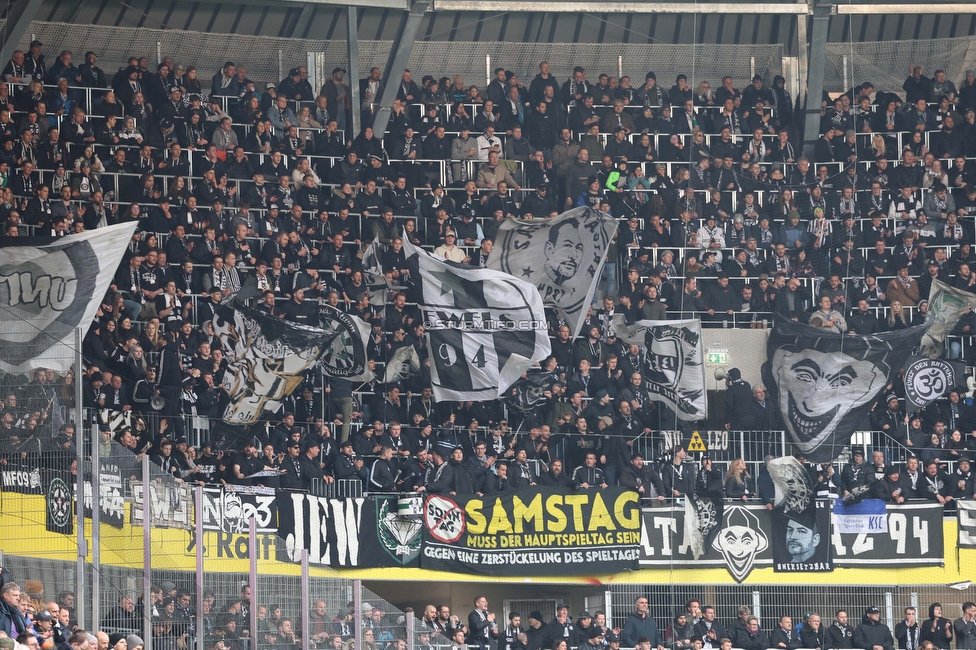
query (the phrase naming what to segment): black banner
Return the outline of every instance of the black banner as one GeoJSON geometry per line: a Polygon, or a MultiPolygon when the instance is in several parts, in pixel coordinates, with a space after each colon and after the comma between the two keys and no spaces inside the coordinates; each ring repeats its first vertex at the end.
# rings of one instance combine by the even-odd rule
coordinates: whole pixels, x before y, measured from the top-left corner
{"type": "Polygon", "coordinates": [[[7,492],[26,494],[44,494],[40,469],[23,462],[10,462],[0,472],[0,490],[7,492]]]}
{"type": "Polygon", "coordinates": [[[833,570],[830,534],[830,503],[826,500],[819,500],[810,508],[802,512],[785,512],[779,509],[773,511],[771,517],[773,565],[775,572],[828,572],[833,570]]]}
{"type": "Polygon", "coordinates": [[[421,511],[423,500],[421,496],[401,495],[399,496],[378,496],[367,501],[363,510],[360,544],[360,553],[363,561],[370,566],[385,567],[421,567],[422,532],[423,526],[421,511]]]}
{"type": "Polygon", "coordinates": [[[203,491],[203,530],[216,531],[227,533],[246,533],[249,529],[249,520],[254,517],[257,533],[276,533],[278,529],[276,498],[274,489],[255,486],[241,486],[227,485],[220,488],[207,487],[203,491]]]}
{"type": "Polygon", "coordinates": [[[886,504],[887,532],[869,533],[833,533],[831,542],[835,565],[841,567],[866,566],[864,565],[893,567],[910,565],[921,566],[941,566],[944,562],[943,506],[936,502],[910,502],[900,505],[886,504]]]}
{"type": "Polygon", "coordinates": [[[67,482],[71,477],[66,473],[57,473],[51,477],[46,493],[46,529],[51,532],[69,535],[74,534],[73,519],[73,489],[67,482]]]}
{"type": "MultiPolygon", "coordinates": [[[[100,461],[98,506],[100,522],[120,529],[124,527],[125,519],[125,498],[120,468],[116,463],[105,460],[100,461]]],[[[84,517],[92,519],[93,491],[91,478],[87,475],[84,485],[85,492],[84,499],[84,517]]]]}
{"type": "MultiPolygon", "coordinates": [[[[778,560],[782,565],[778,570],[806,571],[826,569],[804,567],[804,562],[793,562],[794,555],[790,553],[784,525],[773,522],[774,513],[759,504],[726,504],[721,531],[705,549],[705,554],[695,560],[685,527],[685,507],[645,509],[642,514],[640,568],[666,567],[671,568],[725,567],[737,582],[743,582],[754,568],[775,567],[778,560]]],[[[887,531],[870,533],[839,533],[832,525],[825,528],[823,518],[831,507],[827,501],[817,501],[817,524],[820,535],[816,557],[832,557],[833,567],[878,566],[935,566],[943,564],[943,507],[937,503],[921,502],[887,506],[887,531]]]]}
{"type": "Polygon", "coordinates": [[[362,498],[334,499],[314,496],[310,494],[280,491],[278,497],[278,535],[285,541],[283,561],[300,562],[303,548],[308,549],[308,564],[338,568],[354,568],[364,566],[364,557],[361,552],[360,533],[366,499],[362,498]]]}
{"type": "Polygon", "coordinates": [[[767,345],[767,361],[762,368],[764,383],[794,444],[809,462],[818,463],[830,462],[840,454],[855,431],[869,429],[868,414],[877,397],[898,373],[928,327],[924,325],[897,331],[867,336],[842,334],[793,322],[777,315],[767,345]]]}
{"type": "Polygon", "coordinates": [[[424,502],[424,539],[421,564],[424,568],[499,576],[509,576],[610,573],[637,568],[641,524],[637,493],[623,488],[611,488],[573,493],[552,489],[536,488],[493,497],[429,495],[424,502]]]}

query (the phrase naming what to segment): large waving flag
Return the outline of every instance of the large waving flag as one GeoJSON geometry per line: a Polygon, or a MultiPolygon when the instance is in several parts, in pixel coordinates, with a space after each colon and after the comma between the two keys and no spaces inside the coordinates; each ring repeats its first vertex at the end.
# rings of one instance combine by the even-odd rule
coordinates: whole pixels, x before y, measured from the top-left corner
{"type": "Polygon", "coordinates": [[[585,207],[570,210],[552,219],[524,220],[509,218],[500,225],[487,266],[531,283],[537,287],[545,305],[554,308],[566,321],[574,337],[578,335],[598,282],[618,223],[611,215],[585,207]]]}
{"type": "Polygon", "coordinates": [[[475,401],[497,399],[532,365],[546,358],[551,352],[542,300],[535,286],[499,271],[461,266],[434,257],[403,239],[406,256],[417,261],[420,287],[419,303],[427,336],[431,363],[432,389],[436,400],[475,401]]]}
{"type": "Polygon", "coordinates": [[[0,372],[12,374],[27,373],[38,368],[47,368],[64,373],[74,364],[76,345],[74,339],[75,328],[82,327],[87,331],[100,305],[136,227],[136,223],[126,223],[58,238],[0,237],[0,372]]]}

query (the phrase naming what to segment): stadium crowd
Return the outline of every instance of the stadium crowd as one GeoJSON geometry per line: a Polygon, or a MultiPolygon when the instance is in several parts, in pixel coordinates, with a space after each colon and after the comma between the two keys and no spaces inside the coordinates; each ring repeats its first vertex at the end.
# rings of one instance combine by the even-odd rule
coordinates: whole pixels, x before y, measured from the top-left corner
{"type": "MultiPolygon", "coordinates": [[[[728,76],[714,89],[680,74],[669,89],[650,71],[640,86],[602,73],[592,82],[582,66],[560,82],[543,62],[527,86],[502,67],[483,91],[459,78],[402,75],[387,134],[381,140],[370,127],[383,80],[377,67],[358,83],[363,105],[354,107],[341,66],[316,94],[302,65],[260,90],[241,65],[228,62],[206,83],[193,67],[166,56],[153,70],[146,57],[134,57],[109,80],[91,51],[77,67],[68,49],[49,62],[37,40],[6,63],[0,88],[0,213],[6,236],[60,236],[133,220],[140,225],[84,342],[86,367],[82,378],[39,370],[29,382],[7,377],[0,427],[4,463],[18,462],[37,449],[70,465],[75,427],[54,425],[53,409],[74,404],[74,382],[81,381],[85,407],[134,416],[126,426],[101,425],[104,450],[135,476],[141,453],[181,480],[310,489],[314,481],[359,480],[369,491],[500,492],[535,483],[584,489],[619,483],[639,488],[649,500],[668,499],[696,489],[723,490],[728,498],[758,498],[763,492],[761,470],[751,470],[771,449],[760,443],[722,472],[705,459],[698,470],[682,474],[683,448],[664,446],[661,429],[676,428],[673,415],[647,393],[645,351],[616,339],[611,318],[619,312],[628,321],[696,315],[711,326],[767,327],[772,313],[836,332],[866,334],[899,329],[923,321],[933,280],[976,294],[973,241],[976,218],[976,77],[969,70],[957,88],[940,69],[930,78],[914,65],[902,89],[875,89],[868,81],[822,104],[821,137],[812,160],[801,155],[801,115],[779,75],[768,88],[759,74],[740,91],[728,76]],[[543,404],[526,413],[493,402],[433,403],[426,344],[401,237],[456,262],[483,268],[504,217],[545,218],[577,204],[599,207],[621,220],[601,290],[605,297],[589,312],[578,338],[553,314],[551,318],[552,356],[540,365],[555,379],[543,404]],[[377,373],[400,347],[415,346],[422,363],[419,373],[394,383],[354,383],[311,372],[258,439],[240,449],[219,448],[195,424],[219,419],[225,360],[210,319],[251,278],[262,292],[256,308],[295,323],[317,325],[322,302],[370,323],[369,367],[377,373]],[[374,239],[382,245],[382,270],[406,290],[377,297],[363,281],[361,255],[374,239]],[[354,110],[365,125],[359,134],[349,133],[354,110]],[[280,470],[275,477],[246,478],[266,468],[280,470]]],[[[810,468],[828,493],[870,483],[886,500],[971,498],[975,487],[966,456],[976,451],[976,414],[966,393],[957,390],[909,420],[902,409],[903,388],[895,381],[872,411],[878,449],[895,444],[872,469],[855,453],[836,478],[832,466],[810,468]]],[[[727,393],[726,429],[766,432],[779,428],[762,388],[732,376],[727,393]]],[[[967,313],[950,337],[946,355],[971,362],[974,313],[967,313]]]]}
{"type": "MultiPolygon", "coordinates": [[[[447,604],[428,604],[413,625],[414,648],[462,650],[614,650],[622,647],[643,650],[757,650],[776,649],[943,650],[976,648],[976,604],[967,601],[961,605],[961,616],[953,619],[938,601],[929,606],[927,619],[919,619],[915,606],[903,608],[903,619],[891,629],[881,619],[881,611],[876,605],[865,608],[858,624],[843,608],[828,623],[815,610],[796,614],[797,624],[789,614],[774,615],[764,628],[748,606],[739,606],[728,623],[719,620],[716,609],[695,599],[674,606],[675,616],[662,627],[650,612],[650,604],[661,605],[660,599],[638,596],[631,611],[611,621],[603,611],[581,611],[574,620],[566,603],[558,603],[550,621],[537,609],[524,616],[512,610],[504,622],[490,609],[486,597],[478,596],[467,616],[455,614],[447,604]]],[[[192,648],[197,634],[196,627],[202,617],[207,650],[245,650],[256,645],[249,639],[253,622],[257,623],[257,648],[322,648],[348,650],[356,647],[358,627],[365,650],[406,650],[408,629],[404,617],[364,602],[358,611],[353,601],[333,615],[323,600],[314,600],[307,615],[308,640],[300,638],[307,622],[287,614],[277,604],[259,604],[253,612],[249,586],[241,587],[240,597],[218,605],[214,593],[205,591],[201,603],[194,603],[194,595],[170,580],[152,586],[149,604],[122,595],[103,620],[103,629],[93,634],[76,626],[73,592],[62,592],[56,600],[44,601],[42,583],[28,580],[23,591],[6,570],[0,588],[0,647],[9,650],[140,650],[145,644],[139,635],[145,616],[153,617],[153,648],[192,648]]]]}

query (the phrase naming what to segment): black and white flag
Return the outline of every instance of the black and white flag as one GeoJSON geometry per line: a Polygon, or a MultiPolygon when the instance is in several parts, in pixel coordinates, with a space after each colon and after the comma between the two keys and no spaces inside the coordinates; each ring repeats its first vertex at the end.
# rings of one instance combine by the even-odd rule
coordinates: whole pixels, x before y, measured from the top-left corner
{"type": "Polygon", "coordinates": [[[952,389],[965,382],[965,367],[963,363],[956,361],[950,361],[922,356],[911,356],[906,365],[904,379],[907,410],[909,415],[924,408],[947,393],[952,389]]]}
{"type": "Polygon", "coordinates": [[[375,307],[382,307],[386,305],[388,294],[391,290],[403,290],[403,286],[395,284],[387,278],[381,263],[381,246],[377,240],[373,240],[362,253],[361,267],[364,283],[368,289],[370,304],[375,307]]]}
{"type": "Polygon", "coordinates": [[[60,373],[66,372],[75,361],[75,328],[88,328],[101,304],[137,224],[126,223],[58,238],[3,237],[0,245],[0,373],[23,374],[38,368],[48,368],[60,373]]]}
{"type": "Polygon", "coordinates": [[[322,329],[335,336],[320,357],[319,366],[325,375],[329,377],[346,379],[350,381],[371,381],[374,375],[367,367],[367,358],[366,345],[371,333],[371,327],[360,318],[343,312],[326,303],[319,306],[319,319],[322,329]]]}
{"type": "Polygon", "coordinates": [[[601,274],[618,222],[611,215],[586,207],[577,207],[551,219],[521,220],[513,218],[506,219],[500,226],[494,244],[494,248],[487,261],[488,268],[504,272],[533,284],[537,287],[545,305],[556,309],[558,314],[565,319],[574,337],[578,335],[601,274]]]}
{"type": "Polygon", "coordinates": [[[282,400],[302,384],[306,372],[316,365],[320,357],[336,337],[336,333],[279,319],[252,308],[236,300],[234,306],[219,306],[213,318],[213,329],[229,362],[221,385],[230,399],[223,413],[223,421],[230,424],[254,424],[265,409],[270,413],[278,412],[282,400]]]}
{"type": "Polygon", "coordinates": [[[412,345],[406,345],[397,349],[387,362],[384,370],[383,383],[388,384],[401,381],[419,372],[420,370],[420,360],[416,348],[412,345]]]}
{"type": "Polygon", "coordinates": [[[691,493],[685,500],[684,526],[685,539],[696,561],[706,553],[716,534],[723,518],[722,499],[710,499],[691,493]]]}
{"type": "Polygon", "coordinates": [[[922,338],[919,349],[921,355],[932,358],[937,358],[942,355],[946,335],[953,329],[967,310],[976,309],[976,294],[960,289],[952,287],[938,280],[933,280],[929,296],[928,322],[930,326],[927,332],[922,338]]]}
{"type": "Polygon", "coordinates": [[[540,369],[532,368],[509,389],[507,399],[509,405],[524,413],[528,413],[549,400],[547,394],[559,380],[557,374],[540,369]]]}
{"type": "Polygon", "coordinates": [[[956,500],[957,512],[958,534],[957,546],[960,548],[976,548],[976,501],[962,500],[956,500]]]}
{"type": "Polygon", "coordinates": [[[532,365],[548,356],[551,352],[542,300],[535,286],[499,271],[466,267],[435,258],[404,240],[406,257],[417,261],[421,288],[418,300],[423,318],[431,361],[432,389],[436,400],[473,401],[497,399],[532,365]]]}
{"type": "Polygon", "coordinates": [[[834,333],[774,316],[774,324],[767,345],[767,362],[763,364],[763,381],[791,438],[808,462],[823,463],[831,461],[847,446],[854,431],[869,430],[868,414],[876,398],[896,376],[928,327],[923,325],[898,331],[867,336],[834,333]]]}
{"type": "Polygon", "coordinates": [[[786,456],[768,460],[766,466],[774,486],[773,512],[771,516],[773,544],[774,571],[794,572],[799,571],[829,571],[833,569],[830,544],[829,504],[825,501],[818,504],[815,498],[815,486],[812,478],[806,467],[796,457],[786,456]]]}
{"type": "Polygon", "coordinates": [[[613,326],[618,338],[629,344],[635,344],[645,347],[648,369],[644,376],[651,399],[666,403],[682,421],[695,421],[705,418],[707,413],[707,396],[705,388],[705,375],[704,354],[700,321],[696,319],[669,321],[641,320],[627,326],[622,315],[616,314],[613,320],[613,326]]]}

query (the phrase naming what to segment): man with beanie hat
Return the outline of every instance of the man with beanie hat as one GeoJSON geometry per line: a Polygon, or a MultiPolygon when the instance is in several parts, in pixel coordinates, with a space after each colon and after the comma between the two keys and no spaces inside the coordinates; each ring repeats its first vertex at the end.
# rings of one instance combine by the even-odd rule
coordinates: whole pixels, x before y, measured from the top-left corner
{"type": "Polygon", "coordinates": [[[127,650],[135,650],[144,646],[144,642],[140,636],[134,634],[126,637],[125,638],[127,650]]]}
{"type": "Polygon", "coordinates": [[[525,632],[527,637],[527,641],[526,646],[527,650],[541,650],[543,647],[546,630],[543,620],[543,616],[537,609],[528,614],[528,626],[525,632]]]}
{"type": "Polygon", "coordinates": [[[429,483],[417,491],[425,491],[434,494],[446,494],[450,492],[454,483],[454,469],[449,461],[454,449],[453,445],[442,441],[435,446],[433,450],[433,457],[435,468],[429,483]]]}

